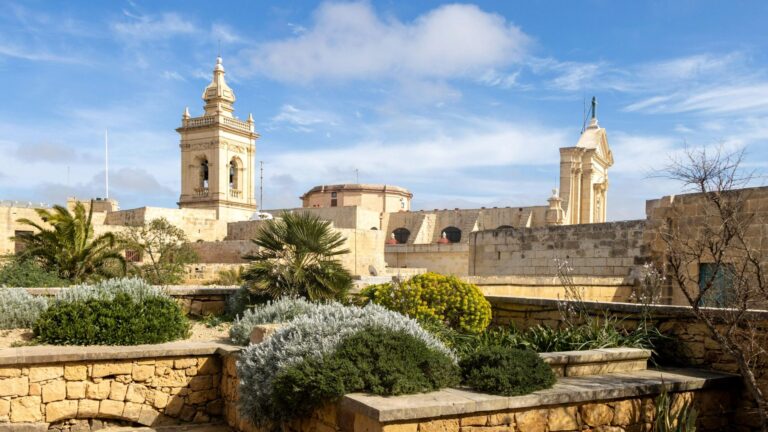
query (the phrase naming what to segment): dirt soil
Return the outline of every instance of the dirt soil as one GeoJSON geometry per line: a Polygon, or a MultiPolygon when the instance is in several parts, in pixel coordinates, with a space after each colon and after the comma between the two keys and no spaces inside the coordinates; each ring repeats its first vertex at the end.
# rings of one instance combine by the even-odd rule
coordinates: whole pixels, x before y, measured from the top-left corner
{"type": "MultiPolygon", "coordinates": [[[[213,327],[209,327],[202,322],[192,321],[191,336],[186,340],[197,341],[212,341],[224,343],[229,343],[228,336],[230,323],[221,323],[213,327]]],[[[18,346],[39,345],[44,345],[34,341],[31,329],[0,329],[0,349],[18,346]]]]}

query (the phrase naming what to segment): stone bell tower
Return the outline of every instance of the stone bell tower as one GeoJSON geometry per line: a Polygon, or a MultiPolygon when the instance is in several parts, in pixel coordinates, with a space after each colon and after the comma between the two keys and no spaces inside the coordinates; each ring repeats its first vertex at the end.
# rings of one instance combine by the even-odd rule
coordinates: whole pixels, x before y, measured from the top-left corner
{"type": "Polygon", "coordinates": [[[253,117],[250,113],[247,121],[240,120],[233,115],[233,104],[236,99],[232,90],[225,82],[225,73],[221,57],[218,56],[211,83],[205,88],[202,97],[205,103],[203,116],[190,118],[189,110],[185,109],[182,119],[182,126],[175,130],[180,134],[181,164],[181,195],[178,203],[181,208],[212,209],[216,211],[216,219],[229,221],[247,220],[257,208],[254,190],[254,173],[255,141],[259,136],[254,129],[253,117]]]}
{"type": "Polygon", "coordinates": [[[601,223],[606,221],[607,209],[608,170],[614,163],[612,152],[608,144],[607,132],[599,126],[596,114],[597,99],[592,98],[591,117],[589,124],[582,133],[575,147],[560,148],[560,196],[565,212],[563,224],[601,223]]]}

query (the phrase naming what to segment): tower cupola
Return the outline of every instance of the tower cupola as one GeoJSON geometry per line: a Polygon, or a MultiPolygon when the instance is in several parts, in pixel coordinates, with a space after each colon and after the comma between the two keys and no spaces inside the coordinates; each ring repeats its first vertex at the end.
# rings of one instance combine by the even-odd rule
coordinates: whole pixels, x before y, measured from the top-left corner
{"type": "Polygon", "coordinates": [[[205,101],[205,115],[222,115],[232,117],[232,113],[234,109],[232,106],[236,99],[235,94],[225,81],[225,72],[221,57],[217,57],[216,64],[213,71],[213,77],[211,82],[205,89],[201,98],[205,101]]]}

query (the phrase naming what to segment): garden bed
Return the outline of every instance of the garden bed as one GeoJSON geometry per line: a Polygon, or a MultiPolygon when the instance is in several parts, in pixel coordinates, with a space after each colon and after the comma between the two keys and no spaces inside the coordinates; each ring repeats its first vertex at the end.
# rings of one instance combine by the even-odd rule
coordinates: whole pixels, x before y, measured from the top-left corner
{"type": "MultiPolygon", "coordinates": [[[[221,323],[210,328],[205,322],[193,321],[189,337],[183,340],[190,341],[207,341],[223,343],[228,343],[230,339],[228,335],[230,323],[221,323]]],[[[18,346],[38,345],[33,339],[33,334],[31,330],[26,327],[21,329],[0,329],[0,349],[18,346]]]]}

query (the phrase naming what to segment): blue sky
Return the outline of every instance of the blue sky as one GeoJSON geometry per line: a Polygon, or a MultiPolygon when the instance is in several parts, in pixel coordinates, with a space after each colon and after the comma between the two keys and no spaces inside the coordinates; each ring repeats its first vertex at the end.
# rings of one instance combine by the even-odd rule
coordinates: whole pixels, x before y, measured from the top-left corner
{"type": "Polygon", "coordinates": [[[686,146],[747,147],[750,168],[768,166],[768,61],[767,2],[738,1],[582,1],[546,2],[291,2],[287,1],[231,2],[175,1],[53,2],[45,1],[5,2],[0,11],[0,64],[4,101],[0,106],[0,199],[60,203],[68,196],[103,196],[103,134],[109,128],[111,193],[125,209],[145,205],[175,206],[179,191],[178,125],[186,105],[194,116],[202,114],[201,92],[209,80],[220,43],[228,80],[237,95],[236,114],[242,119],[253,113],[261,137],[257,142],[257,160],[265,161],[265,208],[298,207],[298,196],[315,184],[353,182],[357,168],[361,182],[397,184],[414,191],[414,209],[544,204],[558,181],[558,147],[575,145],[581,127],[584,100],[597,95],[599,123],[607,129],[616,164],[610,172],[609,220],[643,217],[645,200],[679,192],[678,184],[648,176],[686,146]]]}

